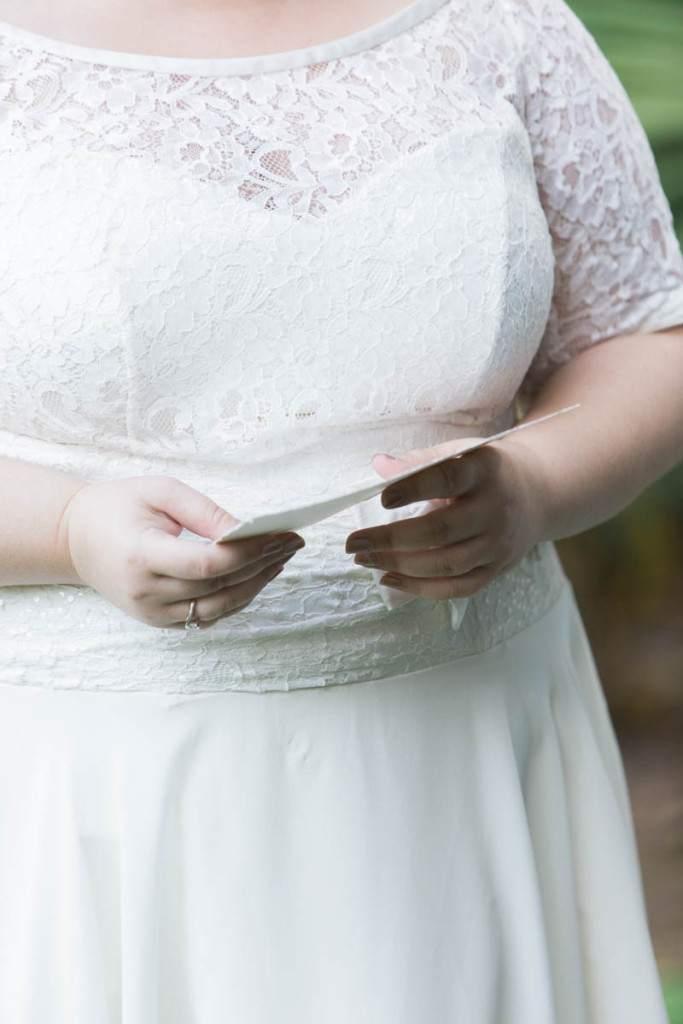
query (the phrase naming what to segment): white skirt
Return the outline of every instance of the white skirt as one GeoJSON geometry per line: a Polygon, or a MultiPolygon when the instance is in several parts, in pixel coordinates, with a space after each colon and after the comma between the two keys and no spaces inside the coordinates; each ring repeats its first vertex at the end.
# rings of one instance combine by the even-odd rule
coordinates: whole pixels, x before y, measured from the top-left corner
{"type": "Polygon", "coordinates": [[[628,795],[620,753],[571,585],[537,622],[484,653],[418,672],[364,682],[286,691],[170,695],[145,692],[68,691],[0,684],[0,1022],[8,1024],[666,1024],[667,1018],[646,916],[628,795]]]}

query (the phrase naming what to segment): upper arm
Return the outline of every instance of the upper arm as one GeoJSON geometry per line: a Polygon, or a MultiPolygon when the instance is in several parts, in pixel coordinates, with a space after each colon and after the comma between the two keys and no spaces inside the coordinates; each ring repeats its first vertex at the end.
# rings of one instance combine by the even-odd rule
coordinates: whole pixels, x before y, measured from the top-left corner
{"type": "Polygon", "coordinates": [[[683,323],[683,259],[673,227],[672,217],[645,132],[616,74],[588,31],[562,0],[512,0],[510,5],[519,47],[518,69],[520,108],[531,144],[539,195],[549,226],[555,259],[555,277],[551,311],[543,338],[519,391],[530,398],[558,365],[588,346],[618,334],[653,331],[683,323]]]}

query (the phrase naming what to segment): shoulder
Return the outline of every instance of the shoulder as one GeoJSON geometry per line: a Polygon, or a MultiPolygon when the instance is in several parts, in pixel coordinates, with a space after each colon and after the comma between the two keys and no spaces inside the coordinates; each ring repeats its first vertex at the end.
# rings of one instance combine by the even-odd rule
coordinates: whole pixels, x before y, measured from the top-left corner
{"type": "Polygon", "coordinates": [[[615,73],[596,41],[582,21],[565,0],[498,0],[502,18],[506,24],[515,48],[520,87],[526,96],[554,93],[562,94],[567,102],[597,87],[621,97],[622,89],[615,73]]]}
{"type": "Polygon", "coordinates": [[[565,0],[498,0],[501,18],[505,20],[512,34],[525,53],[554,49],[558,52],[578,41],[582,47],[594,48],[597,53],[598,48],[582,21],[565,0]]]}

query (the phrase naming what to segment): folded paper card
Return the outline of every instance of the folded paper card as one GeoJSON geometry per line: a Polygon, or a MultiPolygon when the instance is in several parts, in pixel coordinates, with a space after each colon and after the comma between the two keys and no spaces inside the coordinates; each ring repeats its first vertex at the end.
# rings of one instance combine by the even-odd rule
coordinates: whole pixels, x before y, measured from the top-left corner
{"type": "Polygon", "coordinates": [[[390,485],[414,475],[431,466],[436,465],[451,458],[458,458],[466,453],[509,435],[580,407],[580,402],[570,406],[507,429],[481,440],[472,442],[462,438],[462,446],[441,456],[388,478],[370,477],[347,486],[344,491],[317,502],[284,508],[257,515],[241,522],[231,530],[212,543],[219,543],[262,534],[278,533],[291,530],[295,531],[323,520],[345,509],[378,495],[390,485]]]}

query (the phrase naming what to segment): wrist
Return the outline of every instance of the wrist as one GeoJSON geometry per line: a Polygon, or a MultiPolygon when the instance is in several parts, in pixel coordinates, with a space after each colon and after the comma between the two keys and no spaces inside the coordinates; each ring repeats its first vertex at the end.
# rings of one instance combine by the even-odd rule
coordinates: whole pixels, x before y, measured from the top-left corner
{"type": "Polygon", "coordinates": [[[81,491],[90,485],[85,481],[76,486],[63,507],[59,520],[57,532],[57,545],[59,562],[61,569],[62,582],[79,585],[83,582],[74,565],[71,551],[70,532],[71,517],[74,505],[74,500],[81,491]]]}
{"type": "Polygon", "coordinates": [[[503,448],[508,456],[512,458],[517,468],[518,486],[522,494],[522,513],[526,521],[531,548],[538,542],[555,540],[556,517],[554,512],[555,498],[551,479],[544,460],[535,448],[524,441],[520,441],[517,436],[512,436],[495,443],[503,448]]]}

